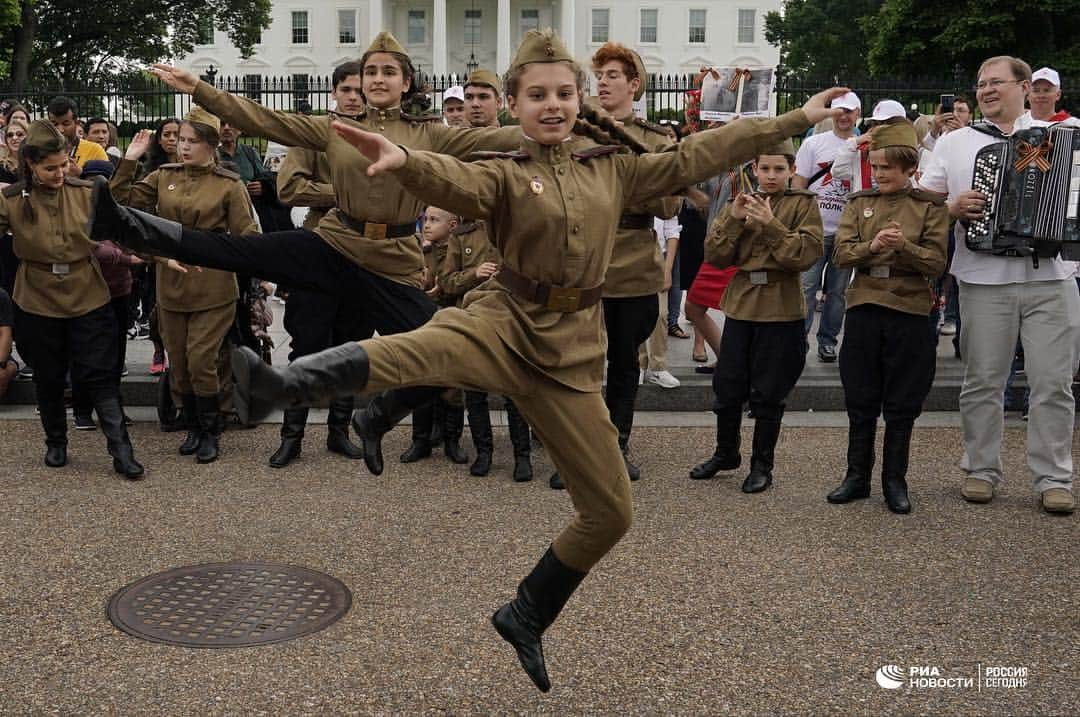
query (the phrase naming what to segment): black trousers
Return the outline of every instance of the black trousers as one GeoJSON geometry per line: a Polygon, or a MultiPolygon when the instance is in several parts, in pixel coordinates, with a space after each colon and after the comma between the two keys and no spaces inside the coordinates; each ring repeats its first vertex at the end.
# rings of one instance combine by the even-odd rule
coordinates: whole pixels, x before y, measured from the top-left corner
{"type": "Polygon", "coordinates": [[[786,399],[802,373],[805,363],[803,345],[805,340],[804,323],[802,319],[780,322],[745,321],[727,317],[724,324],[720,350],[713,374],[714,412],[721,413],[741,411],[744,403],[748,402],[756,418],[777,419],[782,417],[786,399]]]}
{"type": "MultiPolygon", "coordinates": [[[[131,296],[125,296],[113,297],[109,305],[116,319],[116,333],[114,338],[117,348],[117,359],[113,369],[113,377],[119,393],[124,362],[126,361],[127,331],[129,324],[129,307],[131,296]]],[[[93,408],[93,397],[87,389],[76,381],[72,369],[72,402],[76,413],[89,416],[93,408]]]]}
{"type": "Polygon", "coordinates": [[[113,307],[108,303],[90,312],[75,318],[55,318],[25,312],[17,308],[15,318],[20,337],[20,349],[34,368],[34,381],[39,404],[54,401],[62,401],[69,366],[73,385],[80,385],[92,402],[119,394],[117,365],[118,349],[116,321],[113,307]]]}
{"type": "Polygon", "coordinates": [[[621,445],[625,448],[632,427],[634,408],[637,393],[640,367],[638,354],[640,346],[646,341],[655,328],[659,314],[659,294],[650,294],[645,296],[603,299],[603,313],[607,337],[607,370],[605,400],[611,419],[619,433],[621,445]]]}
{"type": "Polygon", "coordinates": [[[291,291],[285,306],[283,324],[291,339],[290,361],[347,342],[370,338],[373,334],[362,306],[353,301],[346,301],[334,295],[306,290],[291,291]]]}
{"type": "Polygon", "coordinates": [[[863,304],[847,310],[844,336],[839,358],[839,369],[845,393],[845,402],[850,419],[854,422],[876,421],[879,415],[883,415],[886,422],[912,423],[922,410],[923,403],[930,390],[935,372],[935,343],[926,316],[905,313],[879,305],[863,304]]]}

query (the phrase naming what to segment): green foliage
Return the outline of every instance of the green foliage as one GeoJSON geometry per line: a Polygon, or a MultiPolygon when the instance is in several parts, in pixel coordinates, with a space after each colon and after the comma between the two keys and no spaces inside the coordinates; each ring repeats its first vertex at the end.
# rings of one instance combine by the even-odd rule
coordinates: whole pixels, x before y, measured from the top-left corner
{"type": "Polygon", "coordinates": [[[859,31],[860,19],[874,14],[882,4],[882,0],[785,0],[783,16],[777,12],[767,12],[765,20],[765,36],[767,41],[781,49],[783,66],[789,74],[810,75],[821,77],[864,75],[868,47],[863,33],[859,31]]]}
{"type": "Polygon", "coordinates": [[[243,55],[249,54],[262,29],[270,25],[271,0],[173,0],[169,2],[150,2],[146,0],[110,0],[96,4],[64,0],[0,0],[0,28],[4,41],[0,51],[16,80],[37,84],[76,86],[116,73],[132,63],[149,63],[192,51],[198,35],[198,24],[209,14],[217,27],[226,31],[243,55]],[[24,58],[11,56],[17,40],[23,40],[32,39],[29,56],[24,58]],[[13,3],[15,15],[4,29],[13,3]]]}
{"type": "Polygon", "coordinates": [[[907,76],[950,72],[957,66],[965,77],[973,78],[983,60],[994,55],[1015,55],[1036,67],[1049,64],[1068,76],[1080,72],[1080,47],[1074,39],[1080,31],[1080,0],[966,0],[956,3],[941,3],[930,0],[884,0],[876,16],[864,18],[861,23],[869,44],[868,61],[871,72],[877,75],[907,76]]]}

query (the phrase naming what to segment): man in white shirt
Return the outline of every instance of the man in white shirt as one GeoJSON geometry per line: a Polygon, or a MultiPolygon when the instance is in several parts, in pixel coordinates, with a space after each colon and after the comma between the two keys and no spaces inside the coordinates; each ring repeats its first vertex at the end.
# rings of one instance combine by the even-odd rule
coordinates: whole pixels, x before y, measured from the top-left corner
{"type": "MultiPolygon", "coordinates": [[[[960,464],[967,474],[961,492],[969,502],[989,502],[1003,477],[1000,456],[1003,427],[1003,393],[1018,335],[1026,349],[1025,366],[1031,390],[1027,445],[1027,461],[1044,509],[1054,513],[1071,513],[1076,505],[1071,491],[1073,467],[1071,450],[1075,407],[1071,382],[1077,365],[1080,334],[1080,294],[1072,277],[1073,265],[1059,258],[1040,257],[1037,269],[1031,258],[998,256],[970,251],[965,245],[965,223],[982,216],[986,203],[985,195],[971,189],[976,151],[1001,139],[967,126],[941,136],[920,182],[923,188],[948,195],[949,214],[957,219],[955,251],[951,271],[960,284],[964,377],[959,403],[966,451],[960,464]]],[[[979,71],[976,97],[983,116],[1004,134],[1048,123],[1032,119],[1024,110],[1024,101],[1031,88],[1031,68],[1020,59],[1000,55],[984,62],[979,71]]]]}
{"type": "Polygon", "coordinates": [[[824,252],[822,258],[803,274],[802,284],[807,306],[805,329],[808,334],[812,325],[817,303],[817,293],[824,285],[825,299],[817,336],[819,361],[829,363],[836,362],[838,336],[842,327],[845,313],[845,292],[851,276],[851,269],[837,269],[831,262],[834,238],[848,195],[852,190],[851,179],[841,180],[832,174],[832,165],[838,152],[853,135],[861,114],[861,101],[855,93],[849,92],[832,102],[832,106],[844,108],[844,113],[833,118],[833,131],[813,135],[802,142],[796,156],[795,175],[791,181],[794,189],[808,189],[817,194],[824,232],[824,252]]]}
{"type": "Polygon", "coordinates": [[[1073,117],[1064,109],[1057,111],[1056,106],[1061,98],[1061,85],[1059,73],[1050,67],[1043,67],[1033,73],[1032,78],[1032,89],[1028,96],[1029,112],[1032,119],[1052,123],[1060,123],[1069,126],[1080,126],[1080,121],[1073,117]]]}

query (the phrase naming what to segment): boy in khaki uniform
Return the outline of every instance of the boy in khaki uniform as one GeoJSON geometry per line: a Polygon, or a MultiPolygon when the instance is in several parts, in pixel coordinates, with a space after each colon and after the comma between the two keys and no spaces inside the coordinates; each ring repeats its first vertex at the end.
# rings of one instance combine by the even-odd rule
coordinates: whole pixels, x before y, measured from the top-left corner
{"type": "MultiPolygon", "coordinates": [[[[486,222],[474,221],[456,227],[447,241],[446,256],[440,264],[438,282],[443,294],[456,306],[461,307],[466,293],[483,283],[496,274],[502,261],[498,251],[488,234],[486,222]]],[[[484,476],[489,473],[493,457],[494,441],[487,392],[465,391],[465,401],[473,442],[478,455],[469,470],[473,476],[484,476]]],[[[530,428],[511,398],[504,396],[509,432],[514,454],[513,481],[518,482],[532,481],[530,428]]]]}
{"type": "Polygon", "coordinates": [[[713,373],[714,411],[717,417],[717,442],[713,456],[689,472],[692,479],[709,479],[722,470],[733,470],[741,465],[740,432],[743,404],[748,401],[755,418],[750,472],[741,487],[744,493],[758,493],[771,486],[775,447],[779,435],[785,400],[801,374],[805,364],[803,324],[806,310],[799,276],[822,256],[823,230],[815,193],[787,188],[795,165],[795,150],[790,139],[758,155],[753,167],[760,189],[758,193],[742,192],[722,210],[711,226],[705,244],[705,261],[718,268],[739,267],[722,297],[720,307],[726,315],[717,362],[713,373]]]}
{"type": "Polygon", "coordinates": [[[913,126],[903,119],[873,129],[869,159],[878,188],[852,194],[839,223],[833,260],[838,267],[857,269],[848,291],[845,335],[840,354],[840,371],[849,419],[848,468],[842,484],[826,497],[831,504],[869,497],[877,417],[883,413],[886,426],[883,451],[882,486],[888,508],[897,514],[911,511],[906,482],[912,426],[931,387],[935,366],[935,341],[927,319],[934,302],[933,283],[946,267],[948,213],[941,196],[911,187],[910,178],[918,165],[917,141],[913,126]]]}

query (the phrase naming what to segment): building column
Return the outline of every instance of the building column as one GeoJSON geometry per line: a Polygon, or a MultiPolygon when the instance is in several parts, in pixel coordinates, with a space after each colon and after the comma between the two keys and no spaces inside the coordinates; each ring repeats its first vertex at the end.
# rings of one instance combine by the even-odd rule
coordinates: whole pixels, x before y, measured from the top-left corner
{"type": "Polygon", "coordinates": [[[369,6],[368,10],[369,20],[369,35],[363,46],[369,45],[384,28],[383,0],[369,0],[369,6]]]}
{"type": "Polygon", "coordinates": [[[433,22],[432,26],[433,32],[433,75],[440,76],[447,74],[447,48],[446,29],[447,23],[446,0],[434,0],[433,22]]]}
{"type": "Polygon", "coordinates": [[[511,61],[510,30],[512,21],[511,17],[509,0],[498,0],[498,7],[496,20],[497,28],[497,38],[496,73],[504,73],[508,68],[511,61]]]}
{"type": "Polygon", "coordinates": [[[561,0],[560,36],[572,56],[576,57],[575,30],[576,0],[561,0]]]}

